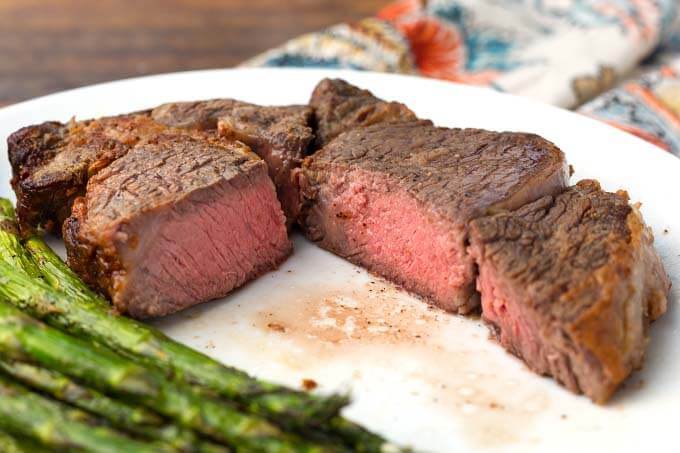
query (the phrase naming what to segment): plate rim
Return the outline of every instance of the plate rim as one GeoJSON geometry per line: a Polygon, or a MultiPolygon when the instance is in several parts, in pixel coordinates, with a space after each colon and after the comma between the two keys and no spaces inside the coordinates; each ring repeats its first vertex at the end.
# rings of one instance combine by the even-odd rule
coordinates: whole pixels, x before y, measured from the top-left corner
{"type": "MultiPolygon", "coordinates": [[[[239,73],[260,73],[265,74],[283,72],[290,74],[300,73],[309,74],[317,74],[319,79],[324,77],[355,78],[382,78],[419,84],[441,86],[439,87],[476,92],[481,96],[497,97],[506,101],[525,105],[532,109],[543,109],[549,111],[554,115],[564,115],[575,121],[586,123],[591,127],[597,127],[621,138],[625,138],[638,146],[647,148],[647,152],[653,152],[655,158],[665,159],[669,162],[673,161],[675,166],[680,164],[680,159],[659,147],[636,136],[590,116],[517,94],[498,91],[488,87],[471,85],[450,81],[409,74],[388,73],[347,69],[304,68],[290,67],[236,67],[234,68],[218,68],[165,72],[125,78],[91,84],[47,94],[8,105],[0,108],[0,117],[11,115],[15,111],[33,108],[37,104],[53,101],[61,97],[67,97],[89,91],[105,90],[116,85],[134,84],[156,80],[187,77],[191,78],[211,75],[239,73]]],[[[167,102],[173,102],[170,98],[167,102]]]]}

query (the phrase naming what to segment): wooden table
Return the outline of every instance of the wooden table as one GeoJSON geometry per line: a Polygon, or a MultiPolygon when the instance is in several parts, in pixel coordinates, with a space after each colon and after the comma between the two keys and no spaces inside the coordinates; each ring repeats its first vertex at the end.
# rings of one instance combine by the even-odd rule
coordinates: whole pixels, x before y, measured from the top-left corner
{"type": "Polygon", "coordinates": [[[194,69],[229,67],[300,34],[340,22],[357,20],[373,14],[390,0],[83,0],[0,0],[0,106],[48,93],[93,83],[147,74],[194,69]]]}

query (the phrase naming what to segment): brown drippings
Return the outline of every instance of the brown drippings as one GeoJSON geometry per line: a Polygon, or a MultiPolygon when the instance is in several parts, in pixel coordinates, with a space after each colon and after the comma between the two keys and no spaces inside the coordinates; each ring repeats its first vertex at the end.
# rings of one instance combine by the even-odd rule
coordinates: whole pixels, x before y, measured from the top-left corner
{"type": "Polygon", "coordinates": [[[403,293],[384,282],[372,280],[362,288],[352,289],[308,288],[293,292],[296,296],[279,304],[284,309],[276,313],[260,313],[259,323],[269,329],[303,341],[314,340],[329,344],[384,343],[392,344],[401,342],[414,343],[421,342],[429,336],[428,324],[445,315],[437,310],[428,310],[427,306],[404,301],[403,293]]]}
{"type": "MultiPolygon", "coordinates": [[[[446,334],[450,333],[462,319],[416,300],[387,282],[373,278],[359,282],[349,282],[341,288],[330,286],[297,287],[289,291],[281,291],[277,309],[259,312],[255,321],[258,326],[283,337],[297,346],[278,359],[296,367],[310,355],[327,360],[347,360],[351,363],[364,356],[390,357],[393,352],[395,360],[416,361],[419,365],[410,374],[412,380],[420,385],[403,390],[425,407],[452,413],[456,418],[470,444],[481,447],[502,446],[519,442],[534,418],[549,407],[545,391],[530,385],[519,387],[516,379],[509,379],[496,371],[509,365],[507,360],[515,361],[499,349],[500,354],[476,353],[450,342],[446,334]]],[[[485,330],[475,330],[474,325],[481,322],[478,318],[464,319],[466,334],[485,342],[485,330]]],[[[361,373],[358,367],[351,377],[356,382],[361,380],[361,373]]]]}
{"type": "Polygon", "coordinates": [[[286,332],[286,330],[285,326],[282,325],[277,323],[268,323],[267,326],[270,329],[279,332],[286,332]]]}
{"type": "Polygon", "coordinates": [[[318,383],[312,379],[303,379],[302,382],[302,386],[304,390],[310,391],[315,389],[318,387],[318,383]]]}

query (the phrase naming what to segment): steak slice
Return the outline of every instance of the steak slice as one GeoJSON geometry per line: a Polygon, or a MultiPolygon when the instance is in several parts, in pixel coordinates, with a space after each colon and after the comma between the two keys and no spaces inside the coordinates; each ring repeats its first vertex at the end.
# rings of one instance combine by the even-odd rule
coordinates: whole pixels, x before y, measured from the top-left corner
{"type": "Polygon", "coordinates": [[[322,247],[398,284],[449,311],[467,313],[479,307],[474,285],[476,273],[473,260],[466,252],[468,220],[503,208],[514,208],[547,194],[555,193],[565,187],[568,177],[564,154],[549,142],[535,135],[518,133],[499,133],[473,129],[450,129],[434,127],[427,122],[403,122],[370,126],[346,132],[306,160],[296,176],[300,186],[302,204],[299,222],[306,235],[322,247]]]}
{"type": "Polygon", "coordinates": [[[316,125],[316,133],[315,148],[321,148],[343,132],[356,128],[381,123],[403,121],[412,121],[417,119],[416,115],[405,105],[397,102],[388,102],[374,96],[370,91],[358,88],[340,79],[324,79],[317,85],[312,94],[309,104],[315,111],[316,125]]]}
{"type": "Polygon", "coordinates": [[[221,135],[237,139],[245,143],[267,163],[270,175],[277,189],[277,194],[287,219],[288,227],[296,220],[299,203],[298,189],[293,183],[291,172],[300,167],[305,156],[309,145],[314,137],[313,131],[310,125],[312,117],[312,109],[306,106],[262,107],[249,105],[236,107],[219,119],[218,126],[221,135]]]}
{"type": "Polygon", "coordinates": [[[190,136],[160,135],[154,143],[140,144],[89,180],[86,195],[75,200],[72,214],[63,225],[69,264],[86,282],[107,294],[118,311],[139,318],[162,316],[198,303],[223,296],[252,279],[278,266],[291,252],[283,215],[265,164],[243,144],[233,141],[205,140],[190,136]]]}
{"type": "Polygon", "coordinates": [[[134,145],[156,135],[167,128],[152,121],[147,112],[78,122],[72,121],[67,124],[49,122],[20,129],[8,137],[8,152],[13,171],[12,185],[17,197],[17,215],[23,230],[32,227],[42,227],[48,230],[59,230],[63,221],[69,214],[72,201],[79,195],[83,194],[88,178],[117,158],[123,155],[134,145]]]}
{"type": "Polygon", "coordinates": [[[306,155],[308,147],[315,136],[311,127],[313,111],[309,106],[260,106],[230,99],[213,99],[215,100],[166,104],[153,110],[151,115],[156,121],[170,126],[188,128],[211,129],[218,128],[221,135],[243,141],[268,164],[270,176],[273,180],[289,226],[295,221],[298,205],[297,189],[292,183],[291,172],[294,168],[298,168],[306,155]]]}
{"type": "Polygon", "coordinates": [[[207,130],[216,129],[220,117],[228,113],[234,108],[240,106],[254,106],[237,100],[225,98],[199,101],[178,102],[163,104],[155,108],[151,112],[151,117],[158,122],[165,125],[174,127],[207,130]]]}
{"type": "Polygon", "coordinates": [[[602,191],[597,181],[584,180],[557,196],[546,196],[513,212],[501,213],[471,221],[471,251],[479,266],[478,288],[481,292],[483,316],[503,346],[522,359],[537,373],[551,376],[572,391],[585,394],[595,402],[605,402],[633,369],[641,367],[647,341],[648,323],[665,313],[670,281],[654,248],[651,231],[645,226],[638,210],[630,206],[626,192],[609,193],[602,191]]]}

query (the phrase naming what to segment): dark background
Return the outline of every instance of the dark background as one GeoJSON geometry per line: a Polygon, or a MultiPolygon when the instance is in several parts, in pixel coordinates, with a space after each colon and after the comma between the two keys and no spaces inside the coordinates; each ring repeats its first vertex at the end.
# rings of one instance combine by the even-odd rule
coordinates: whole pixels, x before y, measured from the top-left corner
{"type": "Polygon", "coordinates": [[[230,67],[298,35],[340,22],[357,20],[374,14],[390,0],[387,0],[84,0],[0,0],[0,106],[61,90],[94,83],[147,74],[194,69],[230,67]]]}

